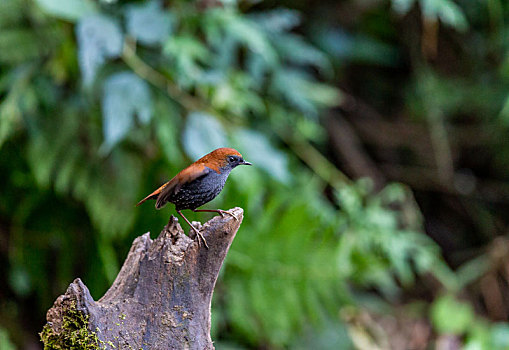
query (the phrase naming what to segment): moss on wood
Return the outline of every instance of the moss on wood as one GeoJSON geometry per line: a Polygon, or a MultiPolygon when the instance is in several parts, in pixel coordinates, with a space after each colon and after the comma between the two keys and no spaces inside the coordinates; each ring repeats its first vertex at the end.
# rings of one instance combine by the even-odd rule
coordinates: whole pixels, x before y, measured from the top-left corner
{"type": "Polygon", "coordinates": [[[76,304],[72,301],[69,306],[64,312],[62,319],[61,329],[57,332],[55,330],[49,323],[44,326],[42,331],[39,335],[44,345],[44,350],[63,350],[74,349],[78,350],[99,349],[108,349],[105,342],[99,339],[96,332],[90,331],[88,327],[89,323],[88,318],[89,316],[82,312],[76,309],[76,304]]]}

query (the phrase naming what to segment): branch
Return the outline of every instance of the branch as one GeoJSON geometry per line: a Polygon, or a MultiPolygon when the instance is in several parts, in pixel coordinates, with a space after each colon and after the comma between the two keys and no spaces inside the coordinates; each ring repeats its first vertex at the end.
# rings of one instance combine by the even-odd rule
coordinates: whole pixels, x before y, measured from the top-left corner
{"type": "Polygon", "coordinates": [[[90,349],[214,349],[210,335],[210,308],[212,295],[219,272],[230,246],[240,226],[243,216],[243,211],[240,207],[230,210],[239,220],[229,216],[213,218],[202,226],[202,232],[206,238],[209,246],[208,250],[199,247],[197,242],[185,235],[176,218],[172,217],[157,239],[152,240],[147,233],[135,239],[122,268],[112,286],[98,302],[94,301],[87,288],[79,278],[70,285],[65,294],[58,297],[53,306],[47,313],[47,323],[40,335],[46,349],[67,349],[71,348],[90,349]]]}

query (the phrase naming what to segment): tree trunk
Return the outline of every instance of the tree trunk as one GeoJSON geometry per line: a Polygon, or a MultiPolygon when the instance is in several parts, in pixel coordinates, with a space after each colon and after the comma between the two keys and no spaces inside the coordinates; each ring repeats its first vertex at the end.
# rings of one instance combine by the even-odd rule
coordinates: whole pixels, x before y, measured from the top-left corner
{"type": "Polygon", "coordinates": [[[46,349],[214,349],[210,335],[210,309],[213,290],[222,264],[243,218],[243,209],[235,208],[230,211],[238,220],[228,215],[215,217],[203,225],[201,230],[209,246],[208,250],[203,246],[198,246],[198,242],[185,235],[176,218],[172,216],[157,239],[152,240],[147,233],[135,239],[127,257],[114,283],[99,301],[94,301],[87,288],[79,278],[70,284],[65,294],[58,297],[53,306],[47,313],[47,323],[40,335],[46,349]]]}

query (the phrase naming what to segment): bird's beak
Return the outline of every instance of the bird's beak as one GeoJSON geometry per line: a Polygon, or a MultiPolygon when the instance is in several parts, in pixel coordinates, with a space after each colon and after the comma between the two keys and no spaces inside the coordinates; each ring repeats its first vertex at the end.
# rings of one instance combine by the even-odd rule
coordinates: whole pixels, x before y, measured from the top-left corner
{"type": "Polygon", "coordinates": [[[252,165],[252,163],[245,161],[244,161],[240,164],[245,165],[252,165]]]}

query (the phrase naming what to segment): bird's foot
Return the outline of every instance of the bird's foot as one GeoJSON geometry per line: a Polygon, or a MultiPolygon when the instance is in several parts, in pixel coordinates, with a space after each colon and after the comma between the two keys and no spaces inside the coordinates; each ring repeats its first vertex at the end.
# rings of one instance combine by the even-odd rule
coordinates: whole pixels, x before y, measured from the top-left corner
{"type": "Polygon", "coordinates": [[[200,247],[200,239],[204,244],[204,246],[208,249],[209,249],[208,245],[205,239],[198,229],[191,224],[188,219],[184,216],[180,210],[177,210],[177,212],[189,225],[195,232],[197,234],[198,240],[198,244],[200,247]]]}
{"type": "Polygon", "coordinates": [[[235,215],[228,211],[220,209],[195,209],[192,211],[197,212],[214,212],[218,213],[223,217],[227,214],[231,216],[237,221],[239,221],[239,220],[235,215]]]}
{"type": "Polygon", "coordinates": [[[197,236],[198,240],[198,244],[200,247],[201,243],[202,241],[204,245],[208,250],[209,248],[209,247],[206,240],[199,230],[195,227],[191,225],[192,228],[195,232],[197,236]]]}
{"type": "Polygon", "coordinates": [[[223,218],[225,214],[227,214],[231,216],[237,221],[239,221],[239,220],[234,214],[229,211],[225,211],[225,210],[218,209],[217,212],[220,213],[223,218]]]}

